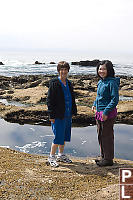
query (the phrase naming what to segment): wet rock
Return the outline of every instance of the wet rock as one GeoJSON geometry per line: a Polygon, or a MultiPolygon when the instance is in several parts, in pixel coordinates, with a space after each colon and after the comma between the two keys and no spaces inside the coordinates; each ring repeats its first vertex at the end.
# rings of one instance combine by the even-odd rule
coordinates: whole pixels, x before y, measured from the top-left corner
{"type": "Polygon", "coordinates": [[[3,62],[0,62],[0,65],[4,65],[3,62]]]}
{"type": "Polygon", "coordinates": [[[24,88],[24,89],[29,88],[35,87],[39,85],[42,81],[43,80],[38,80],[31,83],[28,83],[24,88]]]}
{"type": "Polygon", "coordinates": [[[38,105],[39,104],[46,102],[46,97],[41,97],[40,100],[37,101],[38,105]]]}
{"type": "Polygon", "coordinates": [[[122,113],[124,112],[120,113],[122,112],[118,113],[117,118],[117,122],[128,124],[133,124],[133,111],[128,111],[126,112],[122,113]]]}
{"type": "Polygon", "coordinates": [[[133,88],[131,85],[126,85],[122,87],[121,86],[121,90],[132,90],[133,88]]]}
{"type": "Polygon", "coordinates": [[[77,126],[84,126],[95,125],[96,124],[95,117],[90,116],[85,114],[79,114],[81,115],[74,116],[72,120],[73,124],[77,126]]]}
{"type": "Polygon", "coordinates": [[[12,96],[10,95],[6,95],[5,94],[4,99],[12,100],[12,96]]]}
{"type": "Polygon", "coordinates": [[[20,102],[26,101],[30,99],[30,96],[23,96],[25,97],[16,98],[18,97],[13,97],[12,100],[14,101],[18,101],[16,102],[22,101],[20,102]]]}
{"type": "Polygon", "coordinates": [[[49,63],[51,64],[56,64],[56,63],[52,61],[52,62],[49,63]]]}
{"type": "Polygon", "coordinates": [[[96,66],[100,61],[99,60],[95,60],[91,61],[87,60],[88,61],[80,61],[80,66],[96,66]]]}
{"type": "Polygon", "coordinates": [[[71,65],[80,65],[80,62],[76,61],[77,62],[71,62],[71,65]]]}
{"type": "Polygon", "coordinates": [[[42,63],[38,61],[34,61],[36,62],[33,64],[41,65],[39,64],[44,64],[46,63],[42,63]]]}
{"type": "Polygon", "coordinates": [[[50,79],[48,80],[42,81],[41,85],[44,86],[49,87],[49,85],[50,79]]]}
{"type": "Polygon", "coordinates": [[[13,94],[15,92],[13,90],[9,90],[8,92],[7,90],[7,94],[13,94]]]}
{"type": "Polygon", "coordinates": [[[97,66],[97,64],[101,61],[96,59],[95,60],[89,61],[90,60],[76,62],[71,62],[71,65],[75,65],[86,66],[97,66]]]}
{"type": "Polygon", "coordinates": [[[6,91],[2,91],[4,90],[0,91],[0,95],[2,95],[6,94],[6,91]]]}
{"type": "Polygon", "coordinates": [[[44,125],[50,125],[50,124],[47,111],[43,111],[29,110],[20,109],[19,111],[16,111],[8,113],[4,116],[4,119],[9,122],[24,124],[33,124],[38,123],[44,125]]]}
{"type": "Polygon", "coordinates": [[[16,77],[17,76],[11,78],[11,82],[16,83],[23,84],[28,82],[28,80],[27,76],[22,76],[16,77]]]}
{"type": "Polygon", "coordinates": [[[6,90],[7,88],[4,84],[0,83],[0,89],[6,90]]]}

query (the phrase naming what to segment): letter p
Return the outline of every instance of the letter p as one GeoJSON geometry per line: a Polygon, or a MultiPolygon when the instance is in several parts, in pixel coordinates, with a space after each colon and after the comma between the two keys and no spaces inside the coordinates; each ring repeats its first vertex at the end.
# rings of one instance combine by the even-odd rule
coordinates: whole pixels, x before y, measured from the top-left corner
{"type": "Polygon", "coordinates": [[[122,170],[122,182],[125,182],[125,179],[131,177],[131,175],[132,175],[130,170],[122,170]]]}

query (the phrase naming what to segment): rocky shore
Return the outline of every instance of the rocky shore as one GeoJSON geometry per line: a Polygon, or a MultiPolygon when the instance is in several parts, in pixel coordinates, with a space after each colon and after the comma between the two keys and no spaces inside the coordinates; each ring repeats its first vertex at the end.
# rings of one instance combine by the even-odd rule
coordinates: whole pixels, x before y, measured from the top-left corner
{"type": "MultiPolygon", "coordinates": [[[[50,75],[31,75],[27,76],[23,75],[18,77],[8,77],[0,76],[0,117],[1,117],[10,122],[16,122],[21,124],[28,123],[35,124],[49,125],[49,121],[47,111],[46,101],[49,82],[54,76],[50,75]],[[6,100],[6,104],[2,103],[6,100]]],[[[92,124],[93,126],[95,123],[94,114],[92,113],[91,108],[94,100],[96,96],[97,85],[98,79],[95,75],[74,75],[69,77],[73,84],[76,96],[76,101],[78,108],[78,115],[75,117],[73,117],[73,124],[77,126],[83,126],[92,124]]],[[[133,124],[133,77],[129,77],[121,76],[120,89],[119,94],[120,92],[120,100],[118,106],[118,112],[117,123],[124,123],[133,124]]]]}
{"type": "Polygon", "coordinates": [[[89,200],[119,200],[119,168],[133,168],[133,161],[128,161],[115,159],[115,164],[111,167],[105,167],[101,168],[96,165],[93,158],[88,158],[84,159],[80,158],[72,158],[73,164],[62,164],[57,168],[52,168],[47,165],[47,156],[32,155],[15,151],[15,150],[0,148],[0,199],[3,200],[67,200],[80,200],[84,199],[89,200]]]}
{"type": "MultiPolygon", "coordinates": [[[[72,164],[60,164],[60,167],[54,169],[47,165],[47,156],[35,155],[28,154],[5,148],[0,148],[0,199],[5,200],[63,200],[69,200],[73,199],[80,200],[84,199],[89,200],[119,200],[119,168],[133,168],[133,161],[114,159],[114,166],[100,168],[95,163],[94,158],[71,158],[73,162],[72,164]]],[[[49,125],[46,102],[47,93],[50,79],[54,76],[50,75],[45,76],[39,75],[28,75],[30,76],[8,77],[0,76],[0,117],[1,117],[10,122],[16,122],[22,124],[26,123],[44,125],[49,125]]],[[[95,75],[87,75],[85,76],[69,76],[69,78],[73,83],[76,96],[76,101],[78,108],[78,115],[72,119],[75,126],[83,126],[95,123],[94,115],[91,110],[92,103],[96,96],[96,92],[98,79],[95,75]]],[[[119,101],[117,123],[124,123],[133,124],[133,77],[125,77],[121,77],[120,90],[120,97],[121,101],[119,101]]]]}

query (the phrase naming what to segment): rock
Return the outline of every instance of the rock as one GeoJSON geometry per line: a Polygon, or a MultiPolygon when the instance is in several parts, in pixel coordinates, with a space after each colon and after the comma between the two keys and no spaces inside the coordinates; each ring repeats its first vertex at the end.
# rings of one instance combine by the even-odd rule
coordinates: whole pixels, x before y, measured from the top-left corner
{"type": "Polygon", "coordinates": [[[0,95],[2,95],[6,94],[6,91],[1,90],[0,93],[0,95]]]}
{"type": "Polygon", "coordinates": [[[44,80],[46,81],[42,81],[41,85],[44,86],[49,87],[49,84],[50,80],[44,80]]]}
{"type": "Polygon", "coordinates": [[[7,84],[4,84],[4,82],[1,82],[0,85],[0,89],[7,90],[8,88],[7,84]]]}
{"type": "Polygon", "coordinates": [[[4,118],[6,121],[15,123],[24,124],[33,124],[38,123],[44,125],[50,125],[50,124],[47,111],[45,109],[44,111],[38,110],[22,109],[18,110],[17,112],[17,110],[6,114],[4,118]]]}
{"type": "Polygon", "coordinates": [[[80,62],[71,62],[71,65],[80,65],[80,62]]]}
{"type": "Polygon", "coordinates": [[[100,61],[99,60],[87,61],[89,60],[85,61],[80,61],[80,66],[96,66],[100,61]]]}
{"type": "Polygon", "coordinates": [[[126,85],[122,87],[121,90],[132,90],[133,87],[130,85],[126,85]]]}
{"type": "Polygon", "coordinates": [[[13,97],[12,100],[14,101],[21,102],[19,101],[23,102],[26,101],[30,99],[30,96],[23,96],[25,97],[16,98],[18,97],[13,97]]]}
{"type": "Polygon", "coordinates": [[[11,77],[11,82],[17,83],[18,86],[18,83],[21,84],[27,83],[28,81],[28,80],[27,76],[22,76],[16,77],[18,76],[15,76],[11,77]]]}
{"type": "Polygon", "coordinates": [[[101,60],[95,59],[91,61],[92,63],[91,67],[92,66],[97,66],[100,61],[101,60]]]}
{"type": "Polygon", "coordinates": [[[35,64],[44,64],[38,61],[35,61],[35,64]]]}
{"type": "Polygon", "coordinates": [[[43,80],[38,80],[31,83],[28,83],[24,88],[24,89],[29,88],[35,87],[39,85],[42,81],[43,80]]]}
{"type": "Polygon", "coordinates": [[[56,64],[56,63],[52,61],[52,62],[49,63],[51,64],[56,64]]]}
{"type": "Polygon", "coordinates": [[[3,62],[0,62],[0,65],[4,65],[3,62]]]}
{"type": "Polygon", "coordinates": [[[97,66],[97,64],[101,61],[96,59],[95,60],[89,61],[90,60],[76,62],[71,62],[71,65],[75,65],[86,66],[97,66]]]}
{"type": "Polygon", "coordinates": [[[9,90],[8,92],[7,90],[7,94],[13,94],[15,92],[13,90],[9,90]]]}

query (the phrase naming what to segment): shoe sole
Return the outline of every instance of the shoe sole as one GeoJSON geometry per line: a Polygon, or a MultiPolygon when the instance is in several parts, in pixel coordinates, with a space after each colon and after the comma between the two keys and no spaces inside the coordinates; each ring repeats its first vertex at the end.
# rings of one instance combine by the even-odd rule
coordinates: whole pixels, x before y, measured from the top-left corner
{"type": "Polygon", "coordinates": [[[53,165],[48,161],[47,160],[46,165],[49,166],[56,168],[60,166],[58,165],[53,165]]]}
{"type": "Polygon", "coordinates": [[[72,161],[62,160],[55,160],[58,162],[68,163],[72,163],[72,161]]]}

